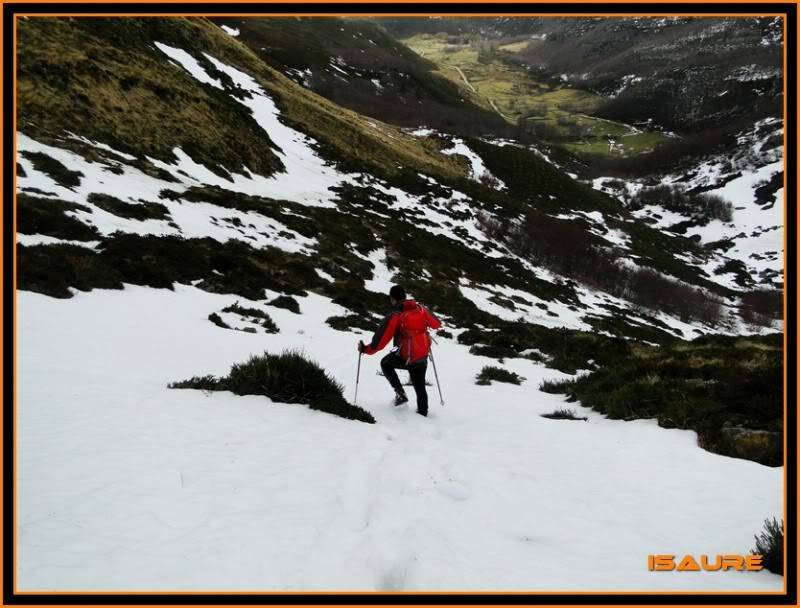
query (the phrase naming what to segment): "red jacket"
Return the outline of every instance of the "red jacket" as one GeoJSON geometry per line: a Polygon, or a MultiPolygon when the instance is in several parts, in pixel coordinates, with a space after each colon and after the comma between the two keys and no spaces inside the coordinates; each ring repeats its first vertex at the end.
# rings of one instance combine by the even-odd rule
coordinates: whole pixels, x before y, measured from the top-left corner
{"type": "Polygon", "coordinates": [[[390,339],[394,339],[394,345],[400,347],[400,355],[407,364],[411,364],[426,358],[429,352],[431,340],[427,330],[441,328],[441,322],[425,308],[419,305],[413,300],[404,300],[397,309],[385,318],[381,326],[375,333],[370,344],[365,345],[363,353],[370,355],[377,353],[387,345],[390,339]]]}

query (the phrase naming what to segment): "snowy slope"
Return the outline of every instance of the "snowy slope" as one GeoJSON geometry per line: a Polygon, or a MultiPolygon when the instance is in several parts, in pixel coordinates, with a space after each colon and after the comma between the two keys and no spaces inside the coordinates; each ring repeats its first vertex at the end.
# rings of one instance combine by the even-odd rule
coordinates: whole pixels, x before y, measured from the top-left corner
{"type": "Polygon", "coordinates": [[[376,416],[375,426],[349,421],[296,405],[272,404],[267,398],[166,388],[166,383],[205,373],[222,374],[252,353],[299,346],[344,384],[350,400],[355,388],[357,335],[333,331],[323,321],[338,308],[320,295],[299,299],[302,315],[267,307],[282,332],[254,335],[217,328],[205,318],[234,299],[182,285],[171,291],[128,286],[124,290],[81,293],[66,301],[26,292],[19,292],[19,590],[569,590],[781,590],[782,578],[768,573],[650,573],[645,565],[648,553],[747,553],[764,518],[781,513],[782,469],[712,454],[697,446],[694,432],[661,429],[652,421],[620,422],[577,407],[590,421],[552,421],[539,416],[563,405],[563,398],[538,392],[539,381],[563,375],[526,360],[508,360],[507,367],[528,379],[521,385],[475,386],[474,376],[490,360],[473,356],[453,341],[441,340],[435,352],[446,404],[440,407],[435,386],[429,388],[432,417],[424,419],[405,406],[394,410],[376,357],[363,360],[358,402],[376,416]]]}
{"type": "MultiPolygon", "coordinates": [[[[767,144],[772,138],[783,136],[782,121],[773,118],[760,121],[750,130],[738,136],[740,148],[727,157],[721,156],[704,159],[686,171],[660,177],[660,183],[678,185],[688,191],[700,189],[709,194],[720,196],[733,205],[733,219],[729,222],[713,220],[704,226],[695,226],[688,229],[685,236],[699,238],[703,245],[724,240],[732,242],[732,246],[723,252],[715,251],[704,259],[685,259],[688,263],[700,266],[710,280],[733,289],[739,288],[730,274],[714,274],[727,262],[733,260],[742,262],[755,281],[771,287],[782,285],[784,268],[784,218],[786,203],[783,187],[776,190],[773,204],[759,204],[755,189],[786,169],[782,146],[768,149],[767,144]]],[[[638,218],[652,221],[655,226],[665,230],[690,218],[656,205],[649,205],[632,213],[638,218]]],[[[593,188],[622,198],[641,189],[643,183],[628,181],[621,190],[609,186],[609,178],[597,178],[591,181],[593,188]]]]}

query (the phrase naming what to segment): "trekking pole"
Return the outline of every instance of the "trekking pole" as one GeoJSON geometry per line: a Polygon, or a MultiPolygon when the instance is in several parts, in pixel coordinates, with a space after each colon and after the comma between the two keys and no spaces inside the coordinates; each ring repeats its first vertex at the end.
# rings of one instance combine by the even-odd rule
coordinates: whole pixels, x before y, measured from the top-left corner
{"type": "Polygon", "coordinates": [[[440,403],[443,407],[444,402],[439,381],[438,374],[436,367],[434,358],[432,348],[429,351],[429,355],[432,362],[438,390],[440,397],[440,403]]]}
{"type": "Polygon", "coordinates": [[[357,378],[355,392],[354,400],[353,405],[355,406],[357,401],[358,387],[360,375],[360,366],[361,360],[363,353],[360,352],[359,354],[357,370],[357,378]]]}

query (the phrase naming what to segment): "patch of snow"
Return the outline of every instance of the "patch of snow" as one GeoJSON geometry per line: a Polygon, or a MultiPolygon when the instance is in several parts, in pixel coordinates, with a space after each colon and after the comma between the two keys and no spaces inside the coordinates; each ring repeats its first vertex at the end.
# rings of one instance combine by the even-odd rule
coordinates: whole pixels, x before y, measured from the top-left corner
{"type": "Polygon", "coordinates": [[[79,246],[94,250],[100,243],[100,241],[86,241],[63,239],[41,234],[32,234],[32,235],[15,232],[16,243],[28,247],[40,245],[46,245],[63,244],[79,246]]]}
{"type": "Polygon", "coordinates": [[[468,147],[462,139],[458,138],[453,138],[453,147],[442,151],[443,154],[450,155],[460,155],[466,157],[470,164],[471,168],[471,173],[470,177],[475,181],[480,181],[488,178],[494,180],[498,183],[497,189],[501,190],[506,188],[505,184],[500,180],[492,175],[485,165],[481,157],[468,147]]]}
{"type": "Polygon", "coordinates": [[[337,280],[333,276],[321,269],[317,267],[315,270],[320,277],[331,283],[333,283],[337,280]]]}
{"type": "Polygon", "coordinates": [[[209,84],[214,87],[220,89],[224,89],[222,83],[218,80],[209,76],[195,58],[187,52],[158,42],[154,42],[155,46],[161,51],[176,62],[187,71],[197,80],[203,83],[209,84]]]}
{"type": "Polygon", "coordinates": [[[370,291],[386,295],[395,283],[392,280],[394,272],[389,269],[386,264],[386,251],[383,247],[375,250],[369,255],[367,259],[374,267],[371,279],[365,281],[365,288],[370,291]]]}

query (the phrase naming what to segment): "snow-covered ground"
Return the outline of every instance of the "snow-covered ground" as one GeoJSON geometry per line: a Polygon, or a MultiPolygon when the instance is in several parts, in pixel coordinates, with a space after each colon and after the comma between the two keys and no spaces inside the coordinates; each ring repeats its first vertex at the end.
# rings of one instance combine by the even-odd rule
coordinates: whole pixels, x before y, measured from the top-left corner
{"type": "Polygon", "coordinates": [[[502,190],[506,188],[505,184],[500,180],[494,176],[490,172],[479,155],[469,148],[463,140],[459,138],[453,138],[453,147],[442,151],[445,155],[460,155],[466,158],[470,164],[470,175],[473,180],[480,181],[487,179],[492,180],[495,184],[495,189],[502,190]]]}
{"type": "Polygon", "coordinates": [[[238,299],[245,307],[265,304],[177,285],[175,291],[129,286],[120,291],[95,290],[64,301],[29,292],[18,292],[18,586],[20,591],[83,590],[637,590],[782,590],[783,580],[767,572],[648,572],[648,553],[694,554],[747,553],[765,518],[782,515],[782,470],[709,453],[697,446],[694,432],[660,429],[654,421],[617,422],[570,403],[587,421],[555,421],[540,416],[565,405],[562,397],[537,391],[540,380],[564,376],[525,359],[509,359],[504,366],[526,378],[522,385],[475,386],[475,373],[496,361],[469,355],[466,347],[442,338],[434,351],[446,404],[440,407],[435,385],[429,388],[431,417],[421,418],[410,407],[392,408],[386,380],[376,375],[379,357],[363,358],[358,404],[372,412],[378,423],[369,425],[258,397],[165,388],[168,382],[209,373],[219,375],[254,353],[300,347],[346,386],[346,398],[353,399],[357,359],[355,344],[364,335],[335,332],[323,320],[344,310],[317,294],[300,299],[302,315],[267,307],[280,329],[278,334],[250,334],[217,328],[206,317],[238,299]]]}

